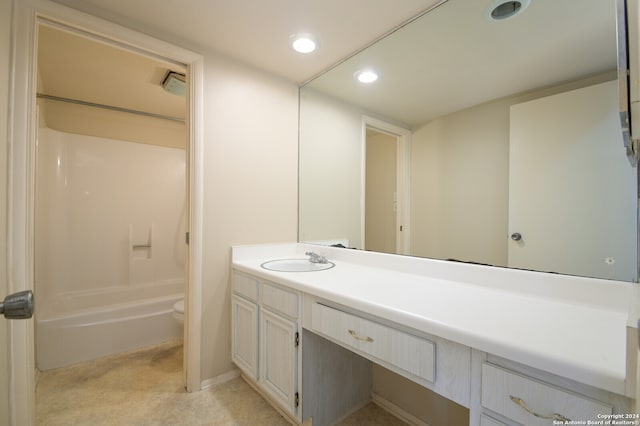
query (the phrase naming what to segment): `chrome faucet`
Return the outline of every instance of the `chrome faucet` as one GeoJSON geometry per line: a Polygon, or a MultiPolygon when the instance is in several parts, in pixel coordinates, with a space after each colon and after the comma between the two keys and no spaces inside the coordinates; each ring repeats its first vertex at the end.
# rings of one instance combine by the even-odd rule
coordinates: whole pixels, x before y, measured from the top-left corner
{"type": "Polygon", "coordinates": [[[311,252],[306,252],[305,255],[310,256],[309,261],[313,263],[316,263],[325,264],[329,262],[325,256],[321,256],[314,252],[309,251],[311,252]]]}

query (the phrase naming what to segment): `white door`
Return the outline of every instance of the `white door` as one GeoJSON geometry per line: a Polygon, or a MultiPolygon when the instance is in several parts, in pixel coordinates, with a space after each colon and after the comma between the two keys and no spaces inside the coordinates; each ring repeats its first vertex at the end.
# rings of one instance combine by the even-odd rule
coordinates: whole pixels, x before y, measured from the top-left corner
{"type": "MultiPolygon", "coordinates": [[[[32,163],[35,148],[34,131],[37,126],[34,109],[37,77],[34,60],[37,52],[33,42],[40,19],[81,28],[87,33],[101,34],[102,39],[109,38],[131,46],[140,51],[155,52],[152,56],[163,55],[172,61],[186,64],[193,89],[189,92],[190,102],[190,145],[193,149],[190,193],[195,194],[190,200],[191,231],[189,292],[187,300],[199,301],[201,296],[202,244],[202,171],[201,156],[203,140],[201,126],[203,58],[199,55],[131,30],[54,3],[35,1],[14,2],[3,0],[0,7],[2,12],[13,9],[13,13],[0,13],[2,24],[12,18],[13,25],[0,27],[14,29],[13,37],[9,40],[7,31],[0,31],[0,47],[11,45],[15,53],[9,62],[14,66],[3,69],[14,69],[8,86],[22,88],[9,97],[9,108],[12,112],[7,133],[16,143],[6,157],[12,171],[6,206],[0,202],[0,207],[6,207],[7,217],[7,264],[0,262],[0,267],[12,270],[7,290],[14,291],[33,289],[32,225],[33,193],[30,185],[34,180],[32,163]]],[[[0,343],[7,343],[0,352],[0,361],[7,356],[12,361],[0,370],[0,378],[13,377],[7,382],[3,381],[12,397],[9,403],[8,417],[16,424],[33,424],[35,392],[34,333],[33,321],[16,321],[0,335],[0,343]]],[[[185,316],[185,341],[189,392],[199,390],[201,385],[200,368],[200,344],[201,340],[200,307],[199,303],[187,308],[189,314],[185,316]]],[[[0,82],[7,81],[9,76],[0,71],[0,82]]],[[[3,401],[8,391],[3,389],[0,394],[3,401]]],[[[1,411],[0,419],[5,420],[7,412],[1,411]]],[[[4,110],[0,107],[0,116],[5,116],[4,110]]],[[[0,64],[3,65],[10,59],[6,58],[0,64]]],[[[0,161],[6,159],[2,153],[0,161]]],[[[7,406],[2,402],[0,408],[7,406]]]]}
{"type": "Polygon", "coordinates": [[[410,245],[410,213],[411,175],[410,170],[411,134],[409,130],[394,125],[368,116],[363,116],[362,151],[361,232],[361,247],[367,250],[401,254],[408,254],[410,245]]]}
{"type": "Polygon", "coordinates": [[[366,130],[366,171],[365,194],[365,250],[390,253],[396,253],[397,199],[397,163],[398,141],[397,137],[370,129],[366,130]]]}
{"type": "Polygon", "coordinates": [[[508,265],[512,267],[627,281],[636,281],[636,190],[635,169],[631,167],[626,157],[621,138],[621,128],[618,115],[617,82],[612,81],[511,106],[510,115],[510,167],[508,265]]]}

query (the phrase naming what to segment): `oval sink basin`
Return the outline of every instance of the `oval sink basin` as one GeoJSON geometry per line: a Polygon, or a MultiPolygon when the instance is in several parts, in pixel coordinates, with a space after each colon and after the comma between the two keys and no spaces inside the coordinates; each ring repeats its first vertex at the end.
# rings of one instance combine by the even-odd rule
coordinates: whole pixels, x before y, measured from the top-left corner
{"type": "Polygon", "coordinates": [[[320,263],[315,263],[311,262],[307,259],[279,259],[265,262],[261,264],[261,267],[268,270],[282,272],[306,272],[319,271],[329,269],[335,266],[334,262],[320,263]]]}

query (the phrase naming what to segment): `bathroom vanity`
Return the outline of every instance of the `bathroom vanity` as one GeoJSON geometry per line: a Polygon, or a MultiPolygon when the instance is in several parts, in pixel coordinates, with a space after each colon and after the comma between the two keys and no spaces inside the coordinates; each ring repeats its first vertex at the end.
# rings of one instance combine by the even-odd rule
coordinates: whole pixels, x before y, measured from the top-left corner
{"type": "Polygon", "coordinates": [[[483,266],[294,243],[286,244],[232,247],[232,357],[246,379],[293,422],[318,425],[331,424],[371,399],[371,362],[381,365],[469,409],[471,425],[548,425],[572,421],[608,420],[614,413],[634,419],[638,339],[637,335],[638,299],[636,284],[483,266]],[[283,272],[264,269],[262,263],[276,259],[304,259],[309,250],[326,257],[336,265],[330,269],[306,272],[283,272]]]}

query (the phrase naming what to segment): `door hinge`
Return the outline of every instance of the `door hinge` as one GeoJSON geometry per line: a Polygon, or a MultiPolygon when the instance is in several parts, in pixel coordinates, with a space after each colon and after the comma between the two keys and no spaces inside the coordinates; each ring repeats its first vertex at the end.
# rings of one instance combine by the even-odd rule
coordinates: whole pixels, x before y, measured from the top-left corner
{"type": "Polygon", "coordinates": [[[297,347],[299,346],[300,340],[299,332],[296,332],[295,335],[294,346],[297,347]]]}
{"type": "Polygon", "coordinates": [[[298,407],[299,405],[299,392],[296,392],[295,395],[295,407],[298,407]]]}
{"type": "Polygon", "coordinates": [[[188,245],[190,242],[190,234],[191,233],[187,232],[185,234],[185,243],[188,245]]]}

